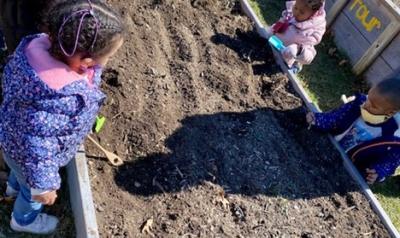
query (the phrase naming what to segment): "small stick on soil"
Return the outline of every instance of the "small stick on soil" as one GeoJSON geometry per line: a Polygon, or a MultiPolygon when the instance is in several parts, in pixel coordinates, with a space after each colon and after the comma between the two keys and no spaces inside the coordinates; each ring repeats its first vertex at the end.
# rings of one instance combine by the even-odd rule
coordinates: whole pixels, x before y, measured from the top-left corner
{"type": "Polygon", "coordinates": [[[123,113],[123,111],[120,112],[113,117],[112,118],[111,120],[114,120],[115,119],[123,113]]]}
{"type": "Polygon", "coordinates": [[[151,231],[153,224],[154,221],[153,218],[148,219],[142,226],[141,231],[142,235],[144,233],[148,234],[152,236],[154,236],[152,232],[151,231]]]}
{"type": "Polygon", "coordinates": [[[152,181],[153,186],[157,186],[165,195],[166,192],[164,188],[162,186],[156,179],[156,177],[154,177],[152,181]]]}
{"type": "Polygon", "coordinates": [[[184,175],[177,166],[175,166],[176,170],[182,179],[184,178],[184,175]]]}
{"type": "Polygon", "coordinates": [[[352,206],[350,207],[345,209],[341,212],[348,212],[356,208],[356,206],[352,206]]]}

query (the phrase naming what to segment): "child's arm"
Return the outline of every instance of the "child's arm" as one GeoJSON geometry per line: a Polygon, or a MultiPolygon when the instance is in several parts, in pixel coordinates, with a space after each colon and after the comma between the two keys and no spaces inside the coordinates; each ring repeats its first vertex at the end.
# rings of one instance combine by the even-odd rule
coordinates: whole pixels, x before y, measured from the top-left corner
{"type": "Polygon", "coordinates": [[[25,177],[33,195],[37,195],[37,191],[43,191],[41,192],[56,190],[60,189],[61,179],[59,173],[59,165],[57,159],[58,149],[58,143],[55,138],[51,138],[32,136],[25,136],[23,143],[25,153],[20,156],[24,158],[24,162],[22,165],[22,171],[25,177]]]}
{"type": "Polygon", "coordinates": [[[57,191],[53,190],[55,191],[49,191],[42,193],[38,195],[32,195],[32,199],[44,205],[53,205],[55,203],[57,196],[57,191]]]}
{"type": "Polygon", "coordinates": [[[307,116],[308,123],[314,128],[320,131],[335,134],[339,134],[344,132],[360,115],[360,106],[364,103],[366,99],[366,95],[357,94],[355,100],[351,102],[344,104],[337,109],[328,112],[322,113],[312,113],[307,116]]]}
{"type": "Polygon", "coordinates": [[[73,135],[82,129],[79,120],[74,120],[85,105],[84,96],[76,95],[53,99],[44,99],[36,101],[33,105],[29,105],[26,109],[27,112],[21,120],[31,122],[25,126],[23,134],[20,144],[22,148],[18,155],[22,161],[22,171],[32,191],[53,191],[59,189],[61,181],[58,170],[66,158],[60,158],[60,154],[63,154],[70,149],[64,146],[76,146],[77,142],[73,135]]]}

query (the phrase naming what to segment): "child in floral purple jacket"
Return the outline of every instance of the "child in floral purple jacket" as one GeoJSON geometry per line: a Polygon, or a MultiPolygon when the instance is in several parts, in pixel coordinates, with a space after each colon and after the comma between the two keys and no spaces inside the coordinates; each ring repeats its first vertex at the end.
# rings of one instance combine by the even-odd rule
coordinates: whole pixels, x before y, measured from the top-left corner
{"type": "Polygon", "coordinates": [[[51,205],[55,202],[60,184],[59,168],[66,165],[74,156],[78,147],[89,132],[105,96],[100,90],[101,69],[123,44],[123,25],[118,15],[100,0],[77,0],[75,1],[61,1],[50,11],[47,21],[50,35],[42,34],[30,36],[23,39],[5,68],[3,78],[4,99],[0,107],[0,144],[4,151],[5,160],[11,171],[6,192],[7,196],[16,197],[10,226],[15,231],[42,234],[51,233],[57,228],[58,218],[40,212],[44,205],[51,205]]]}

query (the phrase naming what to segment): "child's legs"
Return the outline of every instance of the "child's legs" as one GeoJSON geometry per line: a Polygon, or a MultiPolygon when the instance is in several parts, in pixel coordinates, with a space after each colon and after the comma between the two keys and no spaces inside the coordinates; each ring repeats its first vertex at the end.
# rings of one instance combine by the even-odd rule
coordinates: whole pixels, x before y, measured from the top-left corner
{"type": "Polygon", "coordinates": [[[16,176],[14,170],[11,170],[9,175],[7,185],[11,187],[13,189],[17,191],[21,190],[20,189],[20,185],[19,184],[16,176]]]}
{"type": "Polygon", "coordinates": [[[307,65],[311,64],[315,57],[317,53],[314,47],[312,46],[304,46],[304,48],[300,55],[297,57],[297,61],[301,64],[303,65],[307,65]]]}
{"type": "Polygon", "coordinates": [[[11,181],[12,185],[11,185],[15,190],[17,187],[14,188],[13,185],[18,184],[19,192],[16,200],[14,204],[13,212],[13,216],[17,223],[21,225],[28,225],[33,222],[41,211],[43,207],[43,205],[37,202],[32,200],[31,194],[30,192],[30,188],[25,181],[25,177],[23,176],[21,168],[11,159],[6,155],[4,155],[4,160],[11,170],[9,182],[11,181]]]}
{"type": "Polygon", "coordinates": [[[31,224],[36,218],[38,214],[42,211],[43,205],[37,202],[32,200],[30,190],[31,189],[24,186],[21,186],[21,188],[16,200],[14,204],[13,212],[13,216],[17,223],[22,226],[31,224]]]}

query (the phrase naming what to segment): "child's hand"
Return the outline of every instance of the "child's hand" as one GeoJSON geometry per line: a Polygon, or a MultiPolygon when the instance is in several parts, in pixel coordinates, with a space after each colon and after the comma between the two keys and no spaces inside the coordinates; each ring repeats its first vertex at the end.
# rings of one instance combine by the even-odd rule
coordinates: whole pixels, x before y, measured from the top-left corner
{"type": "Polygon", "coordinates": [[[295,63],[298,51],[299,51],[299,47],[297,44],[293,44],[288,46],[281,52],[283,58],[287,64],[289,68],[295,63]]]}
{"type": "Polygon", "coordinates": [[[313,125],[315,121],[315,117],[313,112],[308,112],[306,116],[306,120],[309,125],[313,125]]]}
{"type": "Polygon", "coordinates": [[[282,56],[286,59],[290,59],[295,58],[295,55],[291,48],[287,47],[282,51],[282,56]]]}
{"type": "Polygon", "coordinates": [[[368,169],[367,167],[366,171],[367,175],[366,179],[368,184],[372,184],[375,183],[376,179],[377,181],[378,175],[375,169],[368,169]]]}
{"type": "Polygon", "coordinates": [[[32,199],[44,205],[53,205],[55,203],[57,196],[57,191],[51,191],[40,195],[36,195],[32,196],[32,199]]]}

